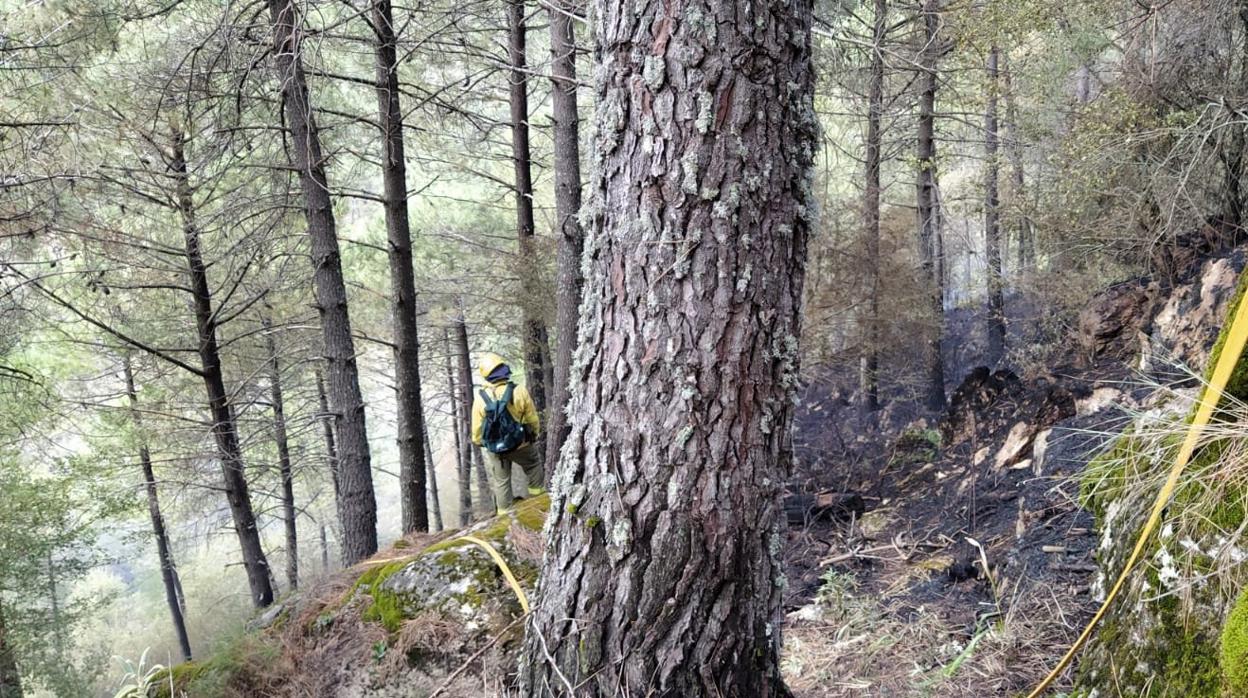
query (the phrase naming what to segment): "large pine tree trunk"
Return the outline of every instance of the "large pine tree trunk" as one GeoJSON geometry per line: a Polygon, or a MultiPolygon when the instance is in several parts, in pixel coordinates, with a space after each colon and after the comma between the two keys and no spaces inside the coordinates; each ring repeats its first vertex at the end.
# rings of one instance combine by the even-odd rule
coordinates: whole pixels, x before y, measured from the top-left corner
{"type": "Polygon", "coordinates": [[[318,128],[314,117],[300,51],[303,23],[292,0],[268,0],[274,32],[274,54],[277,76],[282,89],[286,123],[290,133],[290,151],[300,176],[310,240],[315,297],[323,332],[324,349],[328,372],[328,392],[337,425],[338,513],[341,530],[341,553],[344,565],[352,564],[377,552],[376,507],[365,414],[334,217],[318,128]]]}
{"type": "Polygon", "coordinates": [[[922,18],[925,29],[924,46],[920,56],[921,75],[920,80],[919,113],[917,124],[917,207],[918,228],[925,293],[934,325],[927,343],[925,360],[927,376],[926,403],[930,409],[941,410],[945,404],[944,369],[942,347],[944,329],[943,276],[940,262],[939,209],[936,166],[935,123],[935,100],[938,83],[937,67],[939,11],[939,0],[923,0],[922,18]]]}
{"type": "Polygon", "coordinates": [[[266,347],[269,357],[270,398],[273,415],[274,438],[276,444],[281,482],[281,498],[285,538],[287,583],[292,591],[298,588],[299,568],[297,522],[297,511],[293,483],[293,469],[286,422],[280,358],[271,325],[266,317],[263,321],[266,328],[266,347]]]}
{"type": "Polygon", "coordinates": [[[553,388],[547,418],[546,473],[553,473],[563,441],[567,433],[566,407],[568,399],[568,376],[577,339],[577,323],[583,282],[580,266],[584,235],[578,216],[581,205],[581,180],[579,146],[579,120],[577,92],[575,25],[571,15],[576,6],[566,0],[552,0],[549,9],[551,27],[552,113],[554,121],[554,164],[557,250],[556,337],[553,364],[553,388]]]}
{"type": "Polygon", "coordinates": [[[987,320],[988,364],[994,364],[1003,358],[1005,350],[1004,281],[1002,264],[999,187],[998,82],[999,48],[993,45],[990,49],[986,64],[988,94],[985,115],[985,128],[986,170],[984,203],[987,293],[987,320]]]}
{"type": "Polygon", "coordinates": [[[884,70],[883,45],[887,19],[887,0],[874,0],[873,38],[868,89],[867,132],[865,147],[865,178],[863,208],[863,231],[866,241],[864,267],[867,276],[866,285],[868,295],[865,340],[862,407],[869,414],[879,409],[879,353],[881,341],[880,312],[880,202],[881,194],[880,173],[884,70]]]}
{"type": "Polygon", "coordinates": [[[547,330],[542,316],[543,294],[540,290],[539,261],[534,249],[535,231],[528,119],[527,77],[525,0],[507,0],[509,37],[510,85],[509,94],[515,191],[517,206],[517,226],[522,302],[523,342],[526,385],[540,413],[545,415],[547,402],[546,388],[547,358],[549,352],[547,330]]]}
{"type": "Polygon", "coordinates": [[[177,637],[183,661],[192,661],[192,652],[185,620],[185,610],[177,578],[177,571],[159,501],[158,489],[150,453],[143,430],[142,417],[137,405],[137,391],[130,357],[126,354],[123,358],[123,371],[132,423],[140,439],[138,453],[143,476],[149,515],[156,543],[165,595],[175,633],[177,637]]]}
{"type": "Polygon", "coordinates": [[[581,342],[572,370],[571,430],[553,482],[550,541],[539,585],[540,597],[526,637],[522,676],[526,696],[566,695],[591,696],[771,697],[789,695],[779,674],[783,529],[782,487],[791,470],[791,425],[807,238],[814,215],[811,163],[817,134],[810,49],[812,3],[688,0],[634,5],[597,3],[596,149],[600,157],[588,206],[594,217],[587,247],[581,342]]]}
{"type": "Polygon", "coordinates": [[[216,316],[205,263],[200,248],[200,234],[196,223],[192,191],[188,177],[183,135],[179,134],[175,138],[171,168],[176,179],[177,202],[182,221],[189,286],[193,294],[193,306],[198,336],[198,349],[209,410],[212,420],[211,431],[216,442],[226,496],[241,550],[243,565],[247,573],[253,604],[259,609],[272,603],[274,596],[268,563],[261,542],[249,492],[242,452],[239,442],[233,408],[225,385],[223,368],[216,331],[216,316]]]}
{"type": "Polygon", "coordinates": [[[23,698],[23,690],[13,644],[6,628],[3,604],[0,602],[0,698],[23,698]]]}
{"type": "Polygon", "coordinates": [[[469,451],[472,447],[468,427],[464,426],[468,414],[463,405],[463,394],[457,387],[455,364],[451,347],[450,332],[443,335],[446,346],[445,364],[447,376],[447,386],[457,460],[459,507],[459,521],[461,526],[465,526],[472,520],[473,506],[471,491],[471,459],[469,451]]]}
{"type": "Polygon", "coordinates": [[[377,89],[384,148],[382,166],[392,303],[397,404],[397,432],[400,467],[400,496],[403,532],[427,531],[429,527],[425,478],[423,410],[421,404],[418,330],[416,316],[416,296],[408,210],[403,125],[399,87],[395,28],[390,0],[374,0],[372,8],[372,20],[376,35],[377,89]]]}

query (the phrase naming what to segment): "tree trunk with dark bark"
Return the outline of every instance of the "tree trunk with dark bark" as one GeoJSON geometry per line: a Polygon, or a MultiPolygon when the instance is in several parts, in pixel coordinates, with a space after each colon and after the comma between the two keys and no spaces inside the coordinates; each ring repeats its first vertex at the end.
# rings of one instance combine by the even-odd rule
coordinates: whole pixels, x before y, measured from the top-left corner
{"type": "Polygon", "coordinates": [[[174,630],[177,637],[183,661],[191,661],[193,657],[185,620],[185,608],[177,579],[177,571],[159,501],[158,488],[150,453],[143,430],[142,416],[137,407],[137,391],[130,356],[123,355],[123,371],[131,419],[134,428],[139,437],[138,452],[152,529],[156,542],[162,580],[174,630]]]}
{"type": "Polygon", "coordinates": [[[925,294],[934,325],[927,341],[925,361],[927,377],[926,404],[932,410],[941,410],[946,402],[942,345],[944,330],[944,290],[939,258],[941,252],[939,238],[939,207],[937,183],[935,133],[935,100],[938,84],[937,63],[938,49],[936,45],[940,18],[939,0],[923,0],[922,19],[925,29],[925,43],[920,55],[921,74],[917,131],[917,220],[925,294]]]}
{"type": "Polygon", "coordinates": [[[321,323],[328,374],[328,393],[337,423],[338,489],[337,507],[341,531],[340,547],[344,565],[353,564],[377,552],[376,507],[365,414],[336,229],[320,138],[311,103],[300,51],[304,27],[293,0],[267,0],[274,31],[274,54],[277,76],[282,89],[285,118],[295,167],[299,172],[311,245],[315,299],[321,323]]]}
{"type": "Polygon", "coordinates": [[[458,351],[452,351],[450,331],[444,333],[444,340],[446,344],[445,366],[447,375],[447,391],[452,420],[458,477],[459,524],[464,527],[472,520],[473,506],[471,491],[471,467],[472,463],[469,451],[472,447],[469,437],[469,427],[465,427],[465,419],[469,416],[463,405],[463,393],[458,389],[454,356],[458,351]]]}
{"type": "Polygon", "coordinates": [[[323,440],[325,445],[326,455],[336,502],[339,496],[338,457],[333,417],[330,411],[322,373],[317,369],[316,374],[316,380],[318,395],[318,402],[320,414],[318,418],[322,425],[323,440]]]}
{"type": "Polygon", "coordinates": [[[523,342],[526,386],[540,414],[545,418],[547,402],[546,388],[547,358],[549,353],[547,329],[542,316],[543,294],[540,290],[539,261],[535,252],[535,230],[528,120],[527,74],[525,0],[507,0],[509,37],[510,87],[509,94],[515,191],[517,206],[517,226],[522,302],[523,342]]]}
{"type": "Polygon", "coordinates": [[[298,588],[299,569],[297,523],[297,512],[293,484],[293,469],[286,421],[280,359],[271,323],[264,317],[266,346],[269,356],[270,401],[272,406],[274,435],[278,458],[286,553],[286,578],[291,591],[298,588]]]}
{"type": "Polygon", "coordinates": [[[471,408],[474,397],[474,391],[467,325],[462,310],[456,326],[456,337],[459,375],[456,382],[460,392],[457,399],[464,438],[463,443],[466,457],[475,473],[477,488],[476,507],[484,515],[491,515],[496,509],[480,449],[471,440],[471,408]]]}
{"type": "Polygon", "coordinates": [[[0,698],[23,698],[23,691],[20,674],[12,641],[6,628],[3,604],[0,604],[0,698]]]}
{"type": "Polygon", "coordinates": [[[431,522],[431,530],[440,531],[444,529],[444,522],[442,517],[435,458],[433,452],[428,429],[428,418],[422,418],[423,440],[424,445],[425,461],[427,465],[428,503],[431,522]]]}
{"type": "Polygon", "coordinates": [[[987,292],[987,331],[988,351],[987,364],[993,365],[1002,359],[1005,353],[1006,333],[1004,310],[1004,283],[1000,231],[999,167],[998,104],[999,82],[999,49],[995,45],[990,48],[986,63],[987,83],[987,105],[985,115],[986,172],[984,205],[985,213],[985,236],[987,292]]]}
{"type": "Polygon", "coordinates": [[[416,314],[416,296],[408,210],[403,125],[399,86],[395,28],[390,0],[374,0],[372,8],[372,20],[376,37],[377,89],[384,150],[382,161],[385,217],[387,233],[392,303],[397,404],[397,435],[400,466],[400,496],[403,532],[427,531],[429,527],[425,476],[423,410],[421,405],[418,328],[416,314]]]}
{"type": "Polygon", "coordinates": [[[883,45],[887,24],[887,0],[874,0],[873,36],[868,90],[867,131],[865,146],[865,178],[863,208],[863,232],[865,239],[865,258],[863,268],[867,276],[866,285],[868,294],[865,327],[862,409],[869,414],[879,409],[879,354],[881,341],[880,312],[880,203],[881,128],[884,76],[883,45]]]}
{"type": "Polygon", "coordinates": [[[637,5],[599,2],[595,9],[599,69],[595,80],[598,164],[592,185],[581,337],[572,372],[571,430],[553,482],[549,543],[521,666],[524,695],[610,695],[763,698],[790,695],[778,672],[785,526],[782,487],[792,469],[791,433],[807,237],[815,215],[811,165],[817,134],[810,49],[812,5],[808,0],[765,4],[743,1],[677,0],[637,5]]]}
{"type": "Polygon", "coordinates": [[[216,330],[216,316],[205,263],[200,249],[200,233],[196,223],[192,189],[187,170],[184,135],[179,134],[175,137],[171,167],[176,183],[177,204],[181,215],[189,286],[192,292],[202,379],[205,386],[208,406],[212,421],[211,431],[216,443],[223,476],[223,484],[236,533],[239,539],[243,565],[247,573],[253,604],[259,609],[272,603],[274,596],[268,563],[261,542],[247,482],[242,452],[239,442],[233,408],[225,385],[224,374],[216,330]]]}
{"type": "Polygon", "coordinates": [[[553,363],[553,389],[547,414],[546,473],[553,473],[558,460],[559,452],[568,430],[565,410],[568,402],[568,376],[577,339],[577,323],[583,282],[580,265],[585,236],[578,217],[581,206],[581,178],[579,148],[579,119],[577,89],[575,27],[572,15],[575,5],[567,0],[552,0],[549,9],[551,27],[552,113],[554,121],[554,165],[557,251],[556,340],[553,363]]]}

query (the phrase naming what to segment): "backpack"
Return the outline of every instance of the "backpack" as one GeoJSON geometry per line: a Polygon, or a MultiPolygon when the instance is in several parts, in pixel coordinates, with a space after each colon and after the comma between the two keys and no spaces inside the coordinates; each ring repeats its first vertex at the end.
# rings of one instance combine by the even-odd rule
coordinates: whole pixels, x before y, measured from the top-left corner
{"type": "Polygon", "coordinates": [[[485,405],[485,414],[482,426],[482,438],[484,447],[492,453],[500,454],[509,452],[519,447],[525,440],[526,430],[511,414],[507,407],[511,400],[514,384],[509,382],[501,398],[493,401],[486,389],[479,390],[485,405]]]}

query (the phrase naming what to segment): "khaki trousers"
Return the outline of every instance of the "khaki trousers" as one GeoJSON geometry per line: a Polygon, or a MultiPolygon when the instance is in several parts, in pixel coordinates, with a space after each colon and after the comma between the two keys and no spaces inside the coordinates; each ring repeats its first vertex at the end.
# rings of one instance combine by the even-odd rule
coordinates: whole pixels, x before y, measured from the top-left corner
{"type": "Polygon", "coordinates": [[[512,508],[514,500],[512,485],[512,464],[518,465],[523,469],[527,482],[527,492],[531,497],[544,493],[544,470],[539,451],[535,444],[527,442],[512,451],[502,454],[493,453],[486,449],[482,448],[483,459],[487,469],[497,511],[501,513],[505,510],[512,508]]]}

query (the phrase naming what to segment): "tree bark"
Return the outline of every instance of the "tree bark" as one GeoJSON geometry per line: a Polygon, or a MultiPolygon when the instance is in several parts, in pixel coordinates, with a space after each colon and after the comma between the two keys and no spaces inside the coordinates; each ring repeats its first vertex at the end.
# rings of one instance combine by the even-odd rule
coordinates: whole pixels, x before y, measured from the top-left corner
{"type": "Polygon", "coordinates": [[[547,403],[546,388],[547,357],[549,353],[547,330],[542,315],[543,294],[540,289],[538,267],[539,261],[535,253],[535,231],[528,121],[527,75],[525,5],[524,0],[507,0],[509,37],[510,85],[509,94],[513,159],[517,208],[517,225],[522,302],[523,342],[526,386],[540,414],[545,416],[547,403]]]}
{"type": "Polygon", "coordinates": [[[316,370],[316,380],[318,395],[318,402],[322,427],[323,440],[325,445],[327,462],[329,469],[336,502],[338,500],[340,490],[339,483],[337,447],[332,414],[329,409],[328,400],[321,371],[316,370]]]}
{"type": "Polygon", "coordinates": [[[925,42],[920,55],[920,66],[922,70],[917,128],[917,211],[923,282],[925,286],[925,294],[934,325],[927,341],[925,362],[927,375],[926,404],[932,410],[941,410],[946,402],[942,345],[944,330],[944,293],[942,273],[940,266],[939,207],[937,183],[935,133],[935,100],[938,83],[937,64],[938,50],[936,45],[940,18],[939,0],[923,0],[922,18],[925,29],[925,42]]]}
{"type": "Polygon", "coordinates": [[[286,423],[280,359],[271,324],[268,319],[264,318],[266,346],[269,356],[270,400],[272,404],[274,434],[278,457],[286,552],[286,578],[291,591],[298,588],[299,568],[297,522],[297,512],[293,484],[293,470],[286,423]]]}
{"type": "Polygon", "coordinates": [[[3,605],[0,603],[0,698],[23,698],[23,690],[18,666],[12,642],[6,628],[3,605]]]}
{"type": "MultiPolygon", "coordinates": [[[[468,414],[463,405],[463,393],[457,389],[457,382],[450,337],[450,333],[446,332],[443,337],[446,344],[445,364],[447,375],[448,397],[452,419],[452,427],[457,461],[459,504],[459,521],[461,526],[465,526],[472,520],[473,504],[471,493],[471,459],[469,451],[472,447],[469,437],[469,428],[464,426],[468,414]]],[[[457,323],[457,339],[458,327],[461,323],[457,323]]]]}
{"type": "Polygon", "coordinates": [[[274,57],[284,105],[294,163],[299,172],[311,245],[315,299],[321,322],[328,373],[328,393],[337,423],[338,477],[339,490],[337,504],[341,533],[340,545],[344,566],[353,564],[377,551],[376,508],[364,404],[360,384],[336,229],[319,132],[312,108],[300,51],[303,22],[292,0],[267,0],[274,31],[274,57]]]}
{"type": "Polygon", "coordinates": [[[554,121],[554,164],[557,250],[556,339],[553,367],[553,390],[547,415],[546,474],[553,473],[558,460],[559,452],[568,430],[565,410],[568,402],[568,376],[576,341],[578,314],[583,282],[580,265],[585,235],[578,218],[581,206],[581,178],[579,148],[579,119],[577,89],[575,26],[571,15],[576,6],[567,0],[552,0],[549,9],[551,27],[552,113],[554,121]]]}
{"type": "Polygon", "coordinates": [[[807,237],[815,214],[811,164],[817,135],[810,47],[812,3],[690,0],[630,5],[600,1],[594,11],[600,65],[595,79],[598,163],[593,178],[580,346],[573,363],[571,429],[553,483],[548,546],[522,664],[523,694],[595,696],[771,697],[790,695],[779,674],[784,512],[781,489],[792,467],[791,433],[807,237]]]}
{"type": "Polygon", "coordinates": [[[150,453],[143,430],[142,416],[137,407],[137,391],[130,356],[123,355],[123,371],[132,423],[140,439],[138,453],[145,487],[149,516],[156,541],[162,580],[174,630],[177,637],[183,661],[192,661],[193,655],[185,620],[185,608],[177,579],[177,571],[159,501],[158,488],[150,453]]]}
{"type": "Polygon", "coordinates": [[[261,542],[249,492],[242,452],[239,442],[233,408],[225,385],[223,368],[216,331],[216,316],[205,264],[200,249],[200,233],[196,223],[192,189],[186,164],[184,135],[180,133],[174,137],[173,158],[170,167],[176,182],[177,203],[181,216],[189,285],[193,295],[193,305],[196,322],[199,353],[214,437],[222,470],[224,488],[238,539],[254,605],[261,609],[272,603],[274,596],[268,563],[261,542]]]}
{"type": "Polygon", "coordinates": [[[387,233],[392,303],[397,405],[397,434],[400,465],[400,496],[403,532],[425,531],[429,528],[425,478],[423,409],[421,405],[418,328],[416,314],[416,295],[408,210],[403,125],[399,86],[395,28],[390,0],[373,0],[372,21],[376,35],[377,90],[384,151],[382,161],[385,217],[387,233]]]}
{"type": "Polygon", "coordinates": [[[319,528],[319,533],[321,554],[322,574],[328,574],[330,570],[330,559],[327,533],[325,524],[321,524],[319,528]]]}
{"type": "Polygon", "coordinates": [[[866,285],[869,296],[867,302],[863,399],[862,408],[869,414],[879,409],[879,349],[881,341],[880,314],[880,200],[881,196],[880,173],[881,128],[884,74],[883,43],[887,25],[887,0],[874,0],[873,40],[871,49],[870,72],[868,90],[867,132],[865,147],[865,178],[863,208],[863,230],[866,244],[864,269],[867,277],[866,285]]]}
{"type": "Polygon", "coordinates": [[[427,465],[428,503],[431,521],[432,531],[440,531],[444,529],[444,522],[442,517],[435,460],[428,429],[428,419],[422,417],[423,441],[424,445],[425,461],[427,465]]]}
{"type": "Polygon", "coordinates": [[[987,326],[988,362],[991,366],[1001,360],[1005,353],[1006,335],[1004,311],[1004,283],[1000,235],[999,168],[998,107],[999,49],[994,44],[990,49],[986,64],[987,82],[987,105],[985,115],[985,141],[987,166],[984,197],[987,294],[987,326]]]}
{"type": "Polygon", "coordinates": [[[463,442],[466,455],[476,476],[477,486],[476,507],[484,515],[491,515],[496,509],[480,450],[471,440],[471,408],[474,397],[474,389],[472,377],[472,367],[467,326],[461,309],[461,313],[456,326],[456,339],[459,358],[459,376],[457,382],[460,392],[458,401],[464,438],[463,442]]]}

